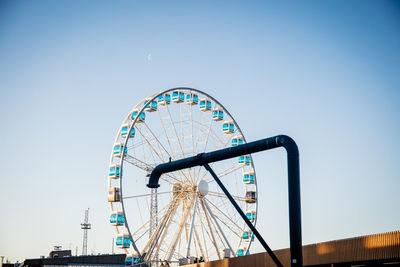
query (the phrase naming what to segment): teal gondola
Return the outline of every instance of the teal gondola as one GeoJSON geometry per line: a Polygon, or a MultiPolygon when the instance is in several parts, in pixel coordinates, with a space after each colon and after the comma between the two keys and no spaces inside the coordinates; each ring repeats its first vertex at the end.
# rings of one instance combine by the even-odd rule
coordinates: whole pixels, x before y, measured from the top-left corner
{"type": "Polygon", "coordinates": [[[231,142],[232,146],[236,146],[244,144],[244,140],[242,136],[234,136],[236,137],[232,137],[232,141],[231,142]]]}
{"type": "Polygon", "coordinates": [[[200,102],[199,106],[201,111],[207,111],[211,110],[212,102],[207,98],[203,98],[205,99],[201,99],[200,102]]]}
{"type": "Polygon", "coordinates": [[[228,122],[224,122],[223,125],[223,132],[227,134],[229,134],[233,133],[235,128],[234,125],[233,121],[226,121],[228,122]]]}
{"type": "Polygon", "coordinates": [[[130,254],[132,255],[127,255],[125,261],[125,266],[130,266],[135,265],[139,263],[140,263],[140,258],[136,255],[134,255],[130,254]]]}
{"type": "MultiPolygon", "coordinates": [[[[116,143],[114,146],[113,151],[113,155],[117,157],[121,157],[123,150],[123,145],[125,144],[121,143],[116,143]]],[[[125,147],[124,151],[126,154],[127,150],[127,147],[125,147]]]]}
{"type": "Polygon", "coordinates": [[[215,108],[214,110],[213,108],[212,114],[212,118],[214,121],[218,121],[223,120],[224,116],[224,114],[223,110],[218,109],[220,108],[215,108]]]}
{"type": "Polygon", "coordinates": [[[255,179],[254,176],[254,172],[245,172],[243,175],[243,182],[246,184],[254,184],[255,179]]]}
{"type": "MultiPolygon", "coordinates": [[[[145,112],[143,112],[139,114],[139,117],[138,117],[136,122],[141,123],[139,122],[144,122],[145,120],[145,112]]],[[[135,120],[135,119],[138,115],[139,111],[137,109],[133,111],[131,115],[131,119],[132,121],[135,120]]]]}
{"type": "Polygon", "coordinates": [[[120,226],[124,224],[124,217],[122,212],[113,212],[110,217],[110,224],[116,226],[120,226]]]}
{"type": "Polygon", "coordinates": [[[179,103],[184,102],[185,98],[185,95],[183,91],[179,90],[178,91],[174,91],[172,94],[172,102],[179,103]]]}
{"type": "Polygon", "coordinates": [[[130,239],[129,235],[125,234],[119,234],[118,236],[117,234],[116,242],[116,246],[120,248],[129,248],[130,244],[130,239]]]}
{"type": "Polygon", "coordinates": [[[115,179],[116,179],[120,178],[121,172],[122,172],[120,168],[120,165],[118,164],[113,164],[115,165],[111,165],[109,171],[109,177],[115,179]]]}
{"type": "MultiPolygon", "coordinates": [[[[121,128],[121,135],[123,138],[127,138],[126,137],[128,134],[129,129],[129,125],[127,124],[123,124],[121,128]]],[[[135,128],[132,128],[131,132],[129,136],[131,138],[135,136],[135,128]]]]}
{"type": "Polygon", "coordinates": [[[145,111],[152,112],[156,111],[157,109],[157,101],[152,100],[152,101],[149,99],[144,101],[145,111]]]}
{"type": "Polygon", "coordinates": [[[249,155],[242,155],[244,156],[240,156],[238,160],[238,163],[244,165],[249,165],[251,163],[251,159],[249,155]]]}
{"type": "Polygon", "coordinates": [[[196,94],[192,92],[186,95],[186,103],[190,105],[194,105],[198,104],[199,99],[197,94],[196,94]]]}
{"type": "Polygon", "coordinates": [[[171,100],[171,95],[167,93],[163,94],[162,94],[158,96],[157,100],[158,104],[162,105],[166,105],[170,104],[171,100]]]}

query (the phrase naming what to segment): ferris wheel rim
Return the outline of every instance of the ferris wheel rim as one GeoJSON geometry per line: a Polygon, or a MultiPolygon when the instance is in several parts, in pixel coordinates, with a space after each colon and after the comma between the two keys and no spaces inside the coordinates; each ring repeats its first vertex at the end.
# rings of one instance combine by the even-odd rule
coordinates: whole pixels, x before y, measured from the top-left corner
{"type": "MultiPolygon", "coordinates": [[[[176,87],[161,91],[157,92],[145,98],[138,102],[136,106],[133,108],[124,121],[129,121],[130,116],[135,109],[138,110],[135,119],[129,122],[128,135],[130,134],[132,130],[135,126],[139,118],[140,114],[144,113],[147,106],[158,97],[169,92],[178,90],[194,92],[201,94],[213,101],[225,112],[233,122],[245,142],[247,142],[245,137],[240,127],[233,116],[231,114],[219,101],[212,96],[205,92],[201,90],[193,88],[185,87],[176,87]],[[149,102],[138,109],[142,103],[147,100],[149,102]]],[[[122,150],[122,154],[119,161],[119,165],[121,169],[121,173],[119,179],[120,199],[120,203],[122,211],[124,218],[124,227],[128,233],[131,240],[132,246],[137,253],[141,256],[141,253],[137,247],[134,240],[128,223],[128,219],[126,215],[126,210],[124,202],[123,192],[123,175],[122,171],[124,162],[125,151],[129,138],[126,138],[123,142],[122,150]]],[[[255,179],[254,178],[255,193],[258,199],[257,181],[256,176],[256,172],[253,159],[250,153],[251,161],[251,167],[253,171],[255,179]]],[[[245,252],[249,250],[252,243],[251,239],[249,243],[245,252]]],[[[114,144],[118,141],[121,129],[115,139],[114,144]]],[[[113,162],[113,153],[112,151],[110,161],[110,166],[113,162]]],[[[259,210],[258,209],[258,201],[256,201],[255,206],[255,211],[259,210]]],[[[114,211],[112,202],[110,203],[111,211],[114,211]]],[[[254,220],[254,226],[256,225],[257,219],[257,215],[254,220]]],[[[118,226],[115,226],[117,233],[119,233],[118,226]]],[[[109,188],[111,185],[111,178],[109,178],[109,188]]],[[[127,249],[124,250],[128,255],[127,249]]],[[[240,245],[241,240],[240,238],[239,243],[240,245]]]]}

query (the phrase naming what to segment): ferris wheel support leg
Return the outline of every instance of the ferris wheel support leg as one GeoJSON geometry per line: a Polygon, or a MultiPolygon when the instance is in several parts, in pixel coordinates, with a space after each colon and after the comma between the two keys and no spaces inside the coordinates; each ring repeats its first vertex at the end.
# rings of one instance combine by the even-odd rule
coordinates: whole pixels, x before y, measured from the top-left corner
{"type": "Polygon", "coordinates": [[[270,248],[257,230],[254,226],[246,216],[238,205],[233,198],[229,192],[222,183],[215,173],[207,163],[203,165],[207,170],[213,177],[222,190],[228,198],[237,211],[248,226],[257,238],[268,253],[277,266],[282,267],[284,266],[282,264],[270,248]]]}
{"type": "Polygon", "coordinates": [[[189,238],[187,250],[186,258],[189,258],[190,250],[191,243],[192,237],[194,226],[195,218],[195,214],[197,206],[198,197],[196,195],[195,200],[195,202],[193,212],[191,225],[189,238]]]}

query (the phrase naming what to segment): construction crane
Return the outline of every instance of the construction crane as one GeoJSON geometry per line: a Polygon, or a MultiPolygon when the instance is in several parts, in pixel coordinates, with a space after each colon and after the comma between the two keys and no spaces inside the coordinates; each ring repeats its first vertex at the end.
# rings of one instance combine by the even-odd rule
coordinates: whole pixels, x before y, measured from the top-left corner
{"type": "Polygon", "coordinates": [[[89,207],[86,211],[85,209],[85,214],[84,223],[81,223],[81,229],[85,230],[84,231],[83,240],[82,252],[82,255],[87,255],[87,234],[89,229],[91,229],[91,225],[88,220],[89,214],[89,207]]]}

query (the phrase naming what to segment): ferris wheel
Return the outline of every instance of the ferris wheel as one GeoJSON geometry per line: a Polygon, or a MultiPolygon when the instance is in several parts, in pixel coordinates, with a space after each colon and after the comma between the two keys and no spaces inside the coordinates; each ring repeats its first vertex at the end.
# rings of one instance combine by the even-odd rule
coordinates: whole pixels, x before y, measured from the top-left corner
{"type": "MultiPolygon", "coordinates": [[[[149,174],[159,164],[245,143],[246,139],[235,120],[222,104],[206,93],[193,88],[174,88],[153,94],[139,102],[123,121],[113,144],[108,175],[108,200],[111,210],[110,223],[116,230],[116,246],[123,249],[127,255],[127,265],[138,263],[140,259],[147,262],[164,263],[182,263],[194,258],[207,261],[248,254],[254,236],[212,177],[203,167],[199,166],[162,175],[159,189],[151,189],[146,186],[149,174]]],[[[213,169],[251,222],[255,225],[257,218],[257,185],[253,159],[249,154],[240,157],[210,164],[213,169]]]]}

